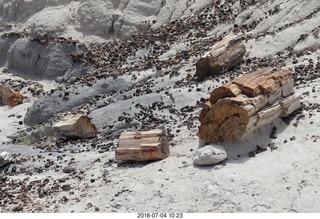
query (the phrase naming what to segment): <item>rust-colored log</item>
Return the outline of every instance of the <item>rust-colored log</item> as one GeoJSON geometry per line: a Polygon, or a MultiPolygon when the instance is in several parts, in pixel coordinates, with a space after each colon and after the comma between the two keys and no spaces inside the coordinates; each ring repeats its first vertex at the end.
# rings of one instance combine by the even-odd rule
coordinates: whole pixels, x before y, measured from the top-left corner
{"type": "Polygon", "coordinates": [[[199,138],[207,142],[230,141],[240,141],[246,134],[250,133],[263,126],[270,123],[278,117],[283,117],[287,116],[299,107],[300,100],[300,96],[295,94],[293,89],[294,85],[292,74],[289,70],[282,69],[278,67],[267,67],[235,79],[213,90],[208,101],[207,101],[200,114],[200,121],[201,123],[198,134],[199,138]]]}

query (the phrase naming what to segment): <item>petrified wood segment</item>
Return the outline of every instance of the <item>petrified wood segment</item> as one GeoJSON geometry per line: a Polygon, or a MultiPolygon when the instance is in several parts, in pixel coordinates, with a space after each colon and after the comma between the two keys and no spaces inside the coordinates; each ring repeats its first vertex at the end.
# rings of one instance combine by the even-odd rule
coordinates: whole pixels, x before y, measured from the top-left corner
{"type": "Polygon", "coordinates": [[[240,37],[231,33],[225,37],[220,41],[211,47],[210,51],[208,52],[196,62],[196,75],[200,81],[211,75],[215,75],[220,74],[226,71],[231,69],[237,65],[241,62],[246,51],[245,45],[243,43],[240,37]]]}
{"type": "Polygon", "coordinates": [[[12,107],[13,107],[22,103],[24,97],[23,96],[23,95],[17,92],[16,92],[9,87],[4,85],[0,85],[0,106],[3,105],[9,105],[12,107]]]}
{"type": "Polygon", "coordinates": [[[199,138],[208,142],[229,141],[239,141],[247,134],[271,122],[278,117],[283,117],[287,116],[299,107],[300,100],[300,96],[294,93],[294,83],[292,77],[292,73],[288,70],[282,69],[278,67],[268,67],[235,79],[213,90],[208,101],[207,101],[200,114],[200,121],[201,123],[198,134],[199,138]]]}
{"type": "Polygon", "coordinates": [[[97,128],[96,127],[91,121],[91,120],[88,116],[81,114],[69,114],[63,118],[64,119],[60,121],[53,126],[55,130],[56,130],[62,135],[67,137],[78,138],[89,138],[96,137],[98,132],[97,128]]]}
{"type": "Polygon", "coordinates": [[[159,160],[167,158],[169,155],[169,146],[166,134],[161,130],[150,130],[152,131],[136,132],[123,132],[119,139],[118,147],[116,150],[116,159],[123,160],[148,161],[149,160],[159,160]]]}

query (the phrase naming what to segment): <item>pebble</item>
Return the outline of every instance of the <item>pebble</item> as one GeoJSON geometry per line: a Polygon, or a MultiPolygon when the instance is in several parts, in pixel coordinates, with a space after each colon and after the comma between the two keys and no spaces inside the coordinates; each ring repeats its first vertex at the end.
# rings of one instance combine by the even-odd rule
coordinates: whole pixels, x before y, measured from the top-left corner
{"type": "Polygon", "coordinates": [[[61,187],[64,191],[68,191],[71,190],[72,187],[70,186],[72,185],[66,184],[61,187]]]}
{"type": "Polygon", "coordinates": [[[63,168],[63,172],[66,173],[71,173],[76,171],[76,168],[72,166],[67,166],[63,168]]]}
{"type": "Polygon", "coordinates": [[[23,211],[23,207],[21,206],[16,206],[12,208],[12,212],[18,212],[23,211]]]}
{"type": "Polygon", "coordinates": [[[250,157],[255,157],[256,153],[254,151],[250,151],[248,155],[250,157]]]}
{"type": "Polygon", "coordinates": [[[278,149],[278,147],[274,144],[276,143],[270,143],[269,142],[268,147],[270,147],[271,151],[278,149]]]}

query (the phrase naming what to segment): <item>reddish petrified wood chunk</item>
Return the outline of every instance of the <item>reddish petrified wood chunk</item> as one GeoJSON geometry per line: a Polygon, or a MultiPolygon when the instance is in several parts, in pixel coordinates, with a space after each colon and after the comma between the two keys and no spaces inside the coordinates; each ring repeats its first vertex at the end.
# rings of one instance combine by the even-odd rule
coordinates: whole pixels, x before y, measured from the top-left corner
{"type": "Polygon", "coordinates": [[[159,160],[167,158],[169,155],[169,146],[166,134],[161,130],[150,130],[152,131],[134,132],[123,132],[119,139],[118,147],[116,150],[116,159],[123,160],[145,161],[152,160],[159,160]]]}
{"type": "Polygon", "coordinates": [[[294,93],[294,84],[291,71],[277,67],[267,67],[235,79],[213,90],[209,100],[202,109],[200,119],[201,123],[198,134],[199,138],[207,142],[230,141],[239,141],[247,134],[271,122],[278,117],[283,117],[287,116],[299,107],[300,100],[300,96],[294,93]]]}
{"type": "Polygon", "coordinates": [[[220,74],[233,68],[238,65],[242,61],[246,51],[245,45],[243,43],[240,36],[235,35],[231,33],[226,36],[220,41],[213,45],[209,51],[196,62],[196,72],[195,76],[200,80],[202,80],[210,76],[220,74]]]}

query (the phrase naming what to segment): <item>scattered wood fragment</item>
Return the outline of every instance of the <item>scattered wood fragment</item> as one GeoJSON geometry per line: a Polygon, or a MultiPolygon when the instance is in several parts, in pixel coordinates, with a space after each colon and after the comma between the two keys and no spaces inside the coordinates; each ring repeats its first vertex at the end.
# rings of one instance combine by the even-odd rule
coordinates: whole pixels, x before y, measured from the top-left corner
{"type": "Polygon", "coordinates": [[[169,155],[169,145],[167,137],[163,130],[152,130],[151,131],[133,132],[123,132],[120,136],[118,146],[116,150],[116,159],[125,161],[126,160],[140,161],[159,160],[167,158],[169,155]]]}
{"type": "Polygon", "coordinates": [[[0,85],[0,105],[8,105],[12,107],[16,106],[22,103],[24,98],[23,95],[15,91],[9,87],[4,85],[0,85]]]}
{"type": "Polygon", "coordinates": [[[60,121],[53,126],[56,131],[62,135],[66,137],[77,138],[92,138],[97,136],[98,132],[96,126],[92,123],[90,118],[86,115],[80,114],[69,114],[63,118],[64,119],[60,121]]]}
{"type": "Polygon", "coordinates": [[[294,94],[294,83],[291,71],[275,67],[267,67],[235,79],[213,90],[208,101],[206,103],[201,112],[200,119],[201,123],[198,134],[199,138],[207,142],[230,141],[239,141],[247,134],[252,132],[265,125],[270,123],[278,117],[286,117],[294,111],[299,108],[300,100],[300,95],[294,94]]]}
{"type": "Polygon", "coordinates": [[[0,154],[0,167],[1,167],[11,162],[12,158],[12,155],[9,153],[5,151],[2,151],[0,154]]]}
{"type": "Polygon", "coordinates": [[[220,41],[211,47],[210,51],[200,58],[196,63],[196,71],[195,75],[200,81],[210,76],[220,74],[233,68],[239,64],[243,59],[244,54],[246,53],[246,49],[240,37],[231,33],[225,37],[220,41]]]}

